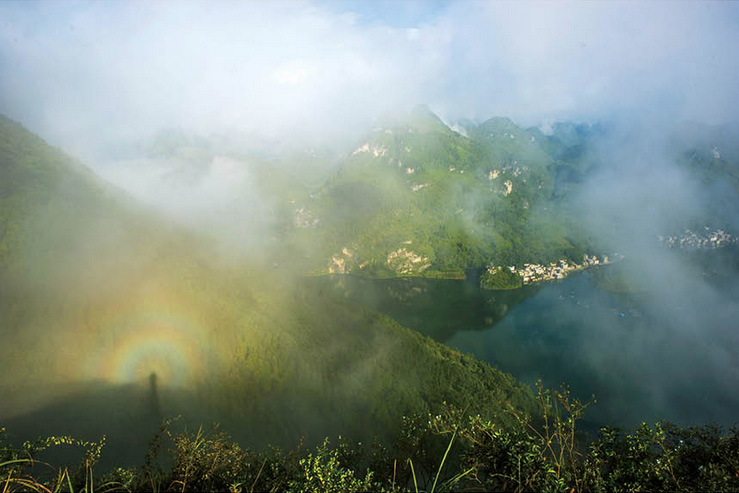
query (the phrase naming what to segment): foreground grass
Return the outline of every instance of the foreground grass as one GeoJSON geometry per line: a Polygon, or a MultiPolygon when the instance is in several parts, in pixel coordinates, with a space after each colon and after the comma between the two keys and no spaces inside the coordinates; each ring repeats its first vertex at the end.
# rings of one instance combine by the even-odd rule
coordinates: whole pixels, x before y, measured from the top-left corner
{"type": "Polygon", "coordinates": [[[293,491],[297,492],[428,491],[739,491],[739,429],[724,430],[712,425],[684,428],[668,424],[642,425],[628,434],[617,428],[603,428],[594,440],[584,436],[576,426],[588,406],[571,397],[567,388],[552,392],[539,386],[538,399],[544,418],[540,424],[512,410],[517,425],[505,427],[447,406],[435,415],[404,417],[400,434],[390,443],[351,443],[341,437],[308,450],[299,439],[296,448],[287,452],[274,448],[262,453],[244,449],[216,426],[207,432],[203,429],[175,431],[177,419],[164,422],[140,468],[117,468],[102,474],[94,469],[104,449],[105,437],[98,442],[83,442],[67,437],[51,437],[24,443],[21,448],[12,448],[0,431],[0,488],[2,492],[23,491],[51,492],[176,491],[293,491]],[[39,460],[48,450],[69,445],[83,451],[78,466],[54,466],[39,460]]]}

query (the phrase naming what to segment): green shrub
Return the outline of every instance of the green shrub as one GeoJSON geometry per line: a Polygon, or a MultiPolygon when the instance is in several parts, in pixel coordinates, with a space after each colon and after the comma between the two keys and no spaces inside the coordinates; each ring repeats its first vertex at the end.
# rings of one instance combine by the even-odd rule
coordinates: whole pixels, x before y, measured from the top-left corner
{"type": "Polygon", "coordinates": [[[311,492],[338,493],[347,493],[371,491],[377,489],[377,485],[372,482],[373,472],[367,471],[362,479],[354,471],[341,464],[338,451],[329,449],[329,442],[327,438],[315,451],[299,462],[302,469],[302,475],[290,484],[290,491],[305,493],[311,492]]]}
{"type": "Polygon", "coordinates": [[[520,275],[513,273],[508,269],[503,267],[498,267],[494,269],[486,271],[481,275],[480,282],[480,286],[485,289],[499,290],[508,289],[516,289],[522,287],[523,281],[520,275]]]}

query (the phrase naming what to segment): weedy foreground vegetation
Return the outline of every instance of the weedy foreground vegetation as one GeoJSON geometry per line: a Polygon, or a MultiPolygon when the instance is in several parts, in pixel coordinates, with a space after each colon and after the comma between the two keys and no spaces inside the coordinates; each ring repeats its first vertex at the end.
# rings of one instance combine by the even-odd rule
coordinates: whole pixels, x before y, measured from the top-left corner
{"type": "Polygon", "coordinates": [[[300,438],[295,448],[286,452],[275,447],[262,452],[242,448],[215,424],[211,431],[178,429],[178,417],[164,421],[140,467],[115,469],[101,473],[95,466],[104,451],[105,437],[96,442],[83,442],[70,437],[46,437],[15,448],[7,441],[4,428],[0,433],[0,485],[3,491],[74,492],[191,491],[398,492],[492,491],[739,491],[739,428],[727,430],[711,425],[684,428],[667,423],[643,424],[629,433],[614,427],[603,427],[596,438],[588,438],[577,426],[588,406],[572,396],[567,388],[551,391],[538,384],[538,399],[541,415],[535,418],[510,410],[516,424],[505,426],[447,405],[437,414],[404,416],[400,432],[391,443],[351,442],[341,437],[325,440],[315,448],[305,448],[300,438]],[[72,446],[81,451],[81,461],[75,466],[49,464],[42,459],[49,450],[72,446]]]}

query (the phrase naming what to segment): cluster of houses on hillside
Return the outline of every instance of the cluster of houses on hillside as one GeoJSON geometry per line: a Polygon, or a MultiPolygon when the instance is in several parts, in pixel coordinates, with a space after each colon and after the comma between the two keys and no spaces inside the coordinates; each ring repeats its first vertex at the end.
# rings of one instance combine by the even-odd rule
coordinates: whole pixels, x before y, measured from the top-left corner
{"type": "MultiPolygon", "coordinates": [[[[563,259],[557,262],[553,262],[547,265],[526,263],[521,267],[509,266],[508,268],[512,273],[520,276],[524,284],[563,279],[569,274],[595,265],[604,265],[613,262],[609,257],[604,255],[601,259],[595,255],[591,256],[585,253],[581,264],[563,259]]],[[[491,266],[487,269],[492,272],[497,267],[491,266]]],[[[619,259],[624,258],[618,254],[615,258],[619,259]]]]}
{"type": "Polygon", "coordinates": [[[686,230],[682,235],[676,235],[664,237],[659,235],[658,240],[671,248],[692,249],[714,249],[724,247],[737,242],[739,239],[727,233],[723,230],[719,230],[700,235],[690,230],[686,230]]]}

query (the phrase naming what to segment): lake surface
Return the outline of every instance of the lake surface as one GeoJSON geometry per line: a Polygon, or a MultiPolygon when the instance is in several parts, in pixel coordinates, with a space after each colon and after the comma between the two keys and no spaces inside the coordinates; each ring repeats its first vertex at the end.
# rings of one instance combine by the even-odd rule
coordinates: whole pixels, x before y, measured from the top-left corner
{"type": "Polygon", "coordinates": [[[404,325],[487,362],[527,383],[534,383],[540,378],[547,387],[558,387],[565,381],[576,396],[585,401],[595,395],[597,402],[586,414],[586,426],[593,427],[607,423],[630,427],[640,423],[666,419],[683,425],[712,422],[728,426],[739,421],[739,291],[702,282],[689,284],[671,283],[662,289],[627,295],[598,289],[596,271],[586,271],[562,280],[510,291],[484,291],[470,282],[413,278],[374,280],[345,276],[329,276],[311,281],[336,295],[383,312],[404,325]]]}

